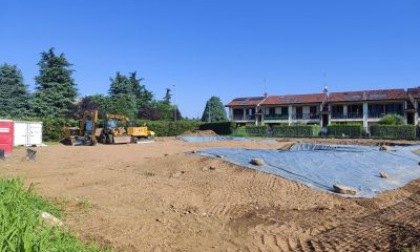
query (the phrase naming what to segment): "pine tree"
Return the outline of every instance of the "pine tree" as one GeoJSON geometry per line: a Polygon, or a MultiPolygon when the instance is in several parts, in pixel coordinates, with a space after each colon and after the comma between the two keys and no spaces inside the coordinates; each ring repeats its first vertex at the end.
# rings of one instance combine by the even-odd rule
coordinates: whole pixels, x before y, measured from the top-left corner
{"type": "Polygon", "coordinates": [[[69,68],[73,65],[68,62],[63,53],[57,56],[54,52],[54,48],[50,48],[48,52],[41,52],[41,59],[38,64],[40,68],[39,75],[35,77],[36,85],[36,90],[32,104],[35,114],[42,117],[50,116],[57,117],[65,117],[70,113],[72,105],[74,104],[77,94],[77,90],[75,81],[71,76],[74,71],[69,68]]]}
{"type": "Polygon", "coordinates": [[[111,83],[109,91],[110,97],[112,101],[111,109],[110,109],[112,113],[120,114],[128,116],[131,119],[135,119],[137,114],[137,105],[136,94],[135,96],[133,85],[127,77],[118,72],[117,71],[115,78],[110,79],[111,83]]]}
{"type": "Polygon", "coordinates": [[[135,72],[131,72],[133,73],[129,73],[129,79],[132,85],[133,91],[136,97],[137,111],[139,115],[140,118],[141,116],[141,112],[144,108],[148,108],[152,105],[153,97],[153,93],[146,89],[145,85],[141,85],[141,80],[142,82],[143,78],[137,79],[137,73],[135,72]]]}
{"type": "Polygon", "coordinates": [[[20,118],[29,114],[29,95],[27,89],[27,85],[24,84],[23,77],[21,71],[15,65],[4,64],[0,66],[0,116],[9,116],[13,118],[20,118]]]}
{"type": "Polygon", "coordinates": [[[219,97],[213,96],[207,101],[201,120],[204,122],[219,122],[228,121],[225,108],[224,107],[219,97]]]}

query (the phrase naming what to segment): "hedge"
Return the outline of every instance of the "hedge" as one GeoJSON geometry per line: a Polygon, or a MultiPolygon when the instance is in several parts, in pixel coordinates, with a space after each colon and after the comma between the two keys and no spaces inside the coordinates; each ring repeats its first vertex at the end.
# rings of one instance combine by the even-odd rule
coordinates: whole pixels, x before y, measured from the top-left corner
{"type": "Polygon", "coordinates": [[[203,123],[199,126],[199,130],[212,130],[219,135],[229,135],[233,133],[233,130],[236,126],[236,124],[232,122],[217,122],[213,123],[203,123]]]}
{"type": "Polygon", "coordinates": [[[315,137],[319,136],[320,131],[321,127],[317,125],[294,125],[290,126],[273,126],[272,129],[272,136],[275,137],[315,137]]]}
{"type": "Polygon", "coordinates": [[[327,127],[328,131],[328,135],[339,138],[341,137],[350,138],[358,138],[362,136],[362,125],[358,124],[333,124],[328,126],[327,127]]]}
{"type": "MultiPolygon", "coordinates": [[[[185,133],[183,132],[191,131],[193,132],[199,129],[200,125],[202,124],[201,122],[193,121],[175,121],[177,122],[169,121],[148,121],[147,124],[150,130],[154,131],[156,134],[156,136],[175,136],[185,133]]],[[[138,120],[140,126],[144,121],[140,120],[138,120]]]]}
{"type": "Polygon", "coordinates": [[[412,125],[375,125],[370,127],[370,131],[372,138],[391,139],[405,139],[409,140],[416,139],[416,126],[412,125]]]}
{"type": "Polygon", "coordinates": [[[269,136],[269,128],[266,126],[246,126],[245,129],[246,135],[256,137],[265,137],[269,136]]]}

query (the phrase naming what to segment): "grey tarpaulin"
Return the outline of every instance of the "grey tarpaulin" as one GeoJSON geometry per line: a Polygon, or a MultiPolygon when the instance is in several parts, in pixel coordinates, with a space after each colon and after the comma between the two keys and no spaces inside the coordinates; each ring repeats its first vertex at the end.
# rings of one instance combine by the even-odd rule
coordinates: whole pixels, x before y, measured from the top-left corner
{"type": "Polygon", "coordinates": [[[420,157],[411,151],[420,148],[420,146],[402,147],[393,147],[396,151],[379,151],[379,147],[355,146],[338,146],[297,143],[289,150],[270,150],[226,148],[217,148],[201,150],[197,154],[214,157],[218,156],[227,161],[238,165],[277,175],[309,186],[318,189],[331,192],[333,184],[340,184],[352,187],[358,190],[356,197],[372,197],[381,192],[403,186],[411,181],[420,177],[420,157]],[[261,166],[255,166],[249,163],[252,158],[262,158],[266,163],[261,166]],[[379,177],[379,172],[386,172],[390,178],[384,179],[379,177]]]}

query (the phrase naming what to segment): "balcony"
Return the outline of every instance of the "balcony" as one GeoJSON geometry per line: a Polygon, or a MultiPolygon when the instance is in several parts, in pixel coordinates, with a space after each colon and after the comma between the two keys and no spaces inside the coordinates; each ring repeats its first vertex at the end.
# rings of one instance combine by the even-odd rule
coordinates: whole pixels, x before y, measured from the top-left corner
{"type": "Polygon", "coordinates": [[[281,115],[276,114],[272,115],[264,115],[264,120],[287,120],[289,119],[289,115],[287,114],[283,115],[283,114],[281,115]]]}
{"type": "Polygon", "coordinates": [[[331,116],[332,119],[362,119],[363,117],[363,113],[359,112],[347,112],[347,114],[341,113],[332,113],[331,116]]]}
{"type": "Polygon", "coordinates": [[[255,115],[245,115],[247,116],[239,115],[234,115],[233,118],[234,121],[254,121],[255,119],[255,115]]]}
{"type": "Polygon", "coordinates": [[[383,112],[369,111],[368,114],[368,118],[380,118],[388,114],[396,114],[402,116],[404,116],[404,113],[401,111],[390,111],[385,113],[383,112]]]}
{"type": "Polygon", "coordinates": [[[292,114],[292,119],[295,120],[319,120],[320,118],[320,114],[318,113],[296,113],[292,114]]]}

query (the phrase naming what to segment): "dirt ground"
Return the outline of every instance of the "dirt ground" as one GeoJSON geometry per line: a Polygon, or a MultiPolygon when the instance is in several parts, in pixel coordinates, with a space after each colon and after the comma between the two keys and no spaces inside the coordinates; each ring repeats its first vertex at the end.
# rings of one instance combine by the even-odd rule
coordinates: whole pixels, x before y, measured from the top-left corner
{"type": "MultiPolygon", "coordinates": [[[[277,142],[256,142],[232,141],[197,143],[188,143],[172,138],[158,138],[155,143],[122,145],[99,145],[92,147],[77,147],[57,145],[36,148],[37,156],[35,160],[26,160],[26,148],[16,149],[10,158],[0,162],[0,176],[23,176],[27,183],[35,183],[37,191],[65,206],[65,225],[85,240],[94,240],[104,246],[111,247],[119,251],[328,251],[399,251],[403,248],[420,244],[420,180],[416,180],[402,188],[380,194],[375,199],[350,199],[315,190],[300,184],[275,176],[227,163],[222,160],[192,155],[192,151],[205,148],[222,147],[255,148],[279,148],[290,143],[291,139],[281,139],[277,142]]],[[[324,142],[329,140],[301,140],[310,141],[324,142]]],[[[376,144],[376,142],[365,142],[360,144],[376,144]]]]}

